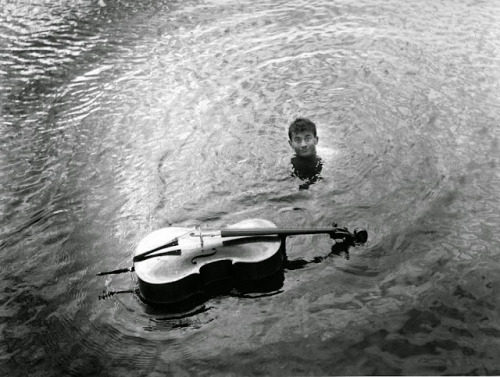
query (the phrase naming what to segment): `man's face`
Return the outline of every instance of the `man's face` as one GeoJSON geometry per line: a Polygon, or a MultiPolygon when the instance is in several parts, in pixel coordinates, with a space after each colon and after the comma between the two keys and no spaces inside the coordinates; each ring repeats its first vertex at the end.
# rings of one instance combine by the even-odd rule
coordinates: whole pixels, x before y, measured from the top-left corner
{"type": "Polygon", "coordinates": [[[316,146],[318,142],[318,138],[314,136],[313,132],[309,131],[305,131],[301,132],[292,132],[292,137],[289,143],[292,148],[295,152],[297,156],[304,157],[310,157],[316,155],[316,146]]]}

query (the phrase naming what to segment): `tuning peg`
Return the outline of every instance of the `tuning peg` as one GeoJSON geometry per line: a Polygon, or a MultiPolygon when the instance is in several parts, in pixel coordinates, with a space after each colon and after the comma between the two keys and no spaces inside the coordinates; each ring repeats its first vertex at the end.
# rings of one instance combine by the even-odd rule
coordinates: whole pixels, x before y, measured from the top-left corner
{"type": "Polygon", "coordinates": [[[368,236],[368,234],[366,230],[364,229],[356,228],[353,233],[354,235],[354,241],[357,243],[363,244],[367,242],[368,236]]]}

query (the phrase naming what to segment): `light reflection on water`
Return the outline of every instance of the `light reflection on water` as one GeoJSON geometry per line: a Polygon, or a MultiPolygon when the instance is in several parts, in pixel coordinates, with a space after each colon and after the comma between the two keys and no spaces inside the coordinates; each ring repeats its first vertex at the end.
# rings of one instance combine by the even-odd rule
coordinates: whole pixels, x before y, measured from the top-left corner
{"type": "MultiPolygon", "coordinates": [[[[417,5],[386,2],[282,2],[128,3],[75,1],[69,4],[30,1],[0,15],[2,93],[0,175],[2,298],[1,302],[2,368],[9,374],[135,375],[139,373],[338,374],[498,374],[498,281],[496,274],[498,251],[498,149],[499,83],[497,69],[500,12],[493,3],[422,2],[417,5]],[[150,231],[164,225],[217,227],[253,217],[266,218],[283,227],[339,225],[369,229],[369,244],[286,273],[281,293],[267,297],[245,298],[225,294],[211,299],[187,316],[170,316],[147,307],[133,292],[137,286],[132,274],[95,277],[96,272],[130,266],[134,245],[150,231]],[[324,159],[323,180],[303,191],[289,173],[290,152],[286,139],[286,125],[296,116],[309,116],[319,125],[319,152],[324,159]]],[[[288,258],[309,260],[329,253],[332,241],[323,236],[288,238],[288,258]]]]}

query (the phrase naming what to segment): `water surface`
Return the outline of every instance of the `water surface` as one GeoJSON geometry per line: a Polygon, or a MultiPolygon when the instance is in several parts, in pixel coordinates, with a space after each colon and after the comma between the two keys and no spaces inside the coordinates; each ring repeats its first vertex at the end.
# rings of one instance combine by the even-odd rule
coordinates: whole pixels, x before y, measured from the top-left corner
{"type": "Polygon", "coordinates": [[[500,8],[495,1],[336,1],[55,1],[1,1],[0,25],[0,173],[1,355],[0,370],[3,375],[217,375],[500,374],[499,261],[499,152],[500,80],[499,73],[500,8]],[[95,276],[100,271],[128,267],[136,244],[149,232],[165,225],[217,227],[255,217],[268,219],[283,227],[327,226],[335,222],[350,229],[365,227],[370,235],[368,244],[350,249],[349,254],[329,255],[333,241],[324,235],[288,238],[288,258],[310,261],[319,256],[327,258],[286,272],[283,285],[276,295],[248,298],[229,293],[210,298],[202,309],[184,317],[153,310],[137,298],[134,274],[95,276]],[[286,127],[297,116],[309,117],[318,125],[320,154],[324,162],[322,179],[304,191],[290,172],[286,127]]]}

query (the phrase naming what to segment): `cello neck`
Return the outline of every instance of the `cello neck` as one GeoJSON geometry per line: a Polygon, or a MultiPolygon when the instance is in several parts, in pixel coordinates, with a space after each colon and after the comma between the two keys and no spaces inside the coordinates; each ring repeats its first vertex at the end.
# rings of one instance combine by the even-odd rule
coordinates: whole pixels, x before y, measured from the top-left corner
{"type": "Polygon", "coordinates": [[[302,229],[290,228],[247,228],[249,229],[242,228],[238,229],[237,228],[233,229],[221,229],[221,237],[249,237],[266,236],[275,235],[283,237],[294,235],[322,234],[328,234],[331,236],[338,234],[346,233],[346,229],[336,228],[306,228],[302,229]]]}

